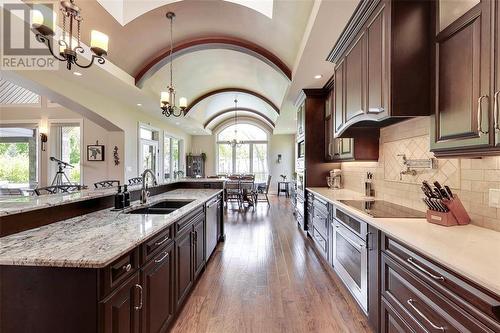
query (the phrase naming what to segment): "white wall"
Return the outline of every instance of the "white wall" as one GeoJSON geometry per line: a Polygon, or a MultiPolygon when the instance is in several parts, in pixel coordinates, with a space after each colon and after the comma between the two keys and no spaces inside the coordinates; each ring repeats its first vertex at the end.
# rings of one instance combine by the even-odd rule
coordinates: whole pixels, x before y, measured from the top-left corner
{"type": "Polygon", "coordinates": [[[276,135],[271,136],[269,144],[269,168],[272,178],[270,191],[275,192],[277,191],[277,181],[281,180],[280,174],[283,174],[287,176],[287,180],[291,180],[293,175],[295,162],[295,136],[290,134],[276,135]],[[278,154],[282,155],[281,163],[277,163],[278,154]]]}
{"type": "MultiPolygon", "coordinates": [[[[157,128],[162,132],[183,140],[184,144],[184,152],[189,152],[191,145],[191,136],[179,128],[171,125],[164,121],[159,110],[155,116],[143,109],[126,105],[119,97],[105,95],[100,92],[97,84],[92,89],[82,84],[78,84],[73,81],[61,79],[58,75],[48,71],[7,71],[6,79],[41,95],[47,96],[52,100],[102,126],[109,129],[113,128],[124,132],[124,148],[120,157],[125,179],[138,176],[138,123],[145,123],[157,128]]],[[[185,153],[180,159],[185,165],[185,153]]]]}
{"type": "MultiPolygon", "coordinates": [[[[290,180],[294,172],[295,156],[295,137],[291,134],[286,134],[282,135],[271,135],[270,137],[268,149],[268,166],[272,178],[270,191],[274,193],[277,191],[277,181],[281,179],[279,175],[283,174],[287,175],[287,180],[290,180]],[[277,163],[278,154],[282,154],[282,159],[281,163],[277,163]]],[[[194,154],[198,154],[202,152],[206,153],[207,157],[205,165],[207,176],[216,174],[216,152],[215,135],[210,136],[192,136],[191,149],[190,151],[194,154]]]]}
{"type": "MultiPolygon", "coordinates": [[[[0,109],[0,123],[24,122],[29,121],[35,123],[39,123],[43,118],[50,122],[65,120],[78,122],[82,122],[82,152],[81,150],[82,183],[91,186],[95,182],[107,179],[113,179],[124,180],[124,172],[123,163],[115,167],[113,157],[113,149],[116,145],[119,150],[119,156],[123,159],[124,139],[124,133],[121,131],[110,131],[106,129],[77,113],[60,106],[47,105],[47,99],[42,97],[40,106],[2,106],[0,109]],[[96,141],[105,146],[105,161],[101,162],[88,162],[86,158],[86,145],[96,144],[96,141]]],[[[47,145],[47,151],[39,151],[40,155],[40,159],[39,182],[40,186],[45,186],[51,182],[50,171],[56,167],[55,163],[49,161],[49,157],[53,155],[50,151],[50,145],[47,145]]],[[[49,131],[48,136],[50,142],[51,136],[49,131]]],[[[50,132],[50,123],[48,127],[50,132]]]]}

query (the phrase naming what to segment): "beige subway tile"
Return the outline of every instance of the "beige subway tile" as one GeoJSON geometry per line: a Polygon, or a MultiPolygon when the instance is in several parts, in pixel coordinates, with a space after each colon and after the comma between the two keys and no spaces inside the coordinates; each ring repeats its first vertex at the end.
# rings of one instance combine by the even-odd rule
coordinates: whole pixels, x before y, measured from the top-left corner
{"type": "Polygon", "coordinates": [[[467,191],[470,191],[472,186],[472,182],[469,180],[462,180],[461,183],[460,189],[467,191]]]}
{"type": "Polygon", "coordinates": [[[484,180],[489,181],[500,181],[500,170],[484,170],[484,180]]]}
{"type": "Polygon", "coordinates": [[[471,159],[461,159],[460,161],[461,169],[471,169],[471,159]]]}
{"type": "Polygon", "coordinates": [[[466,170],[462,170],[462,179],[469,180],[483,180],[484,174],[483,170],[470,170],[464,169],[466,170]]]}

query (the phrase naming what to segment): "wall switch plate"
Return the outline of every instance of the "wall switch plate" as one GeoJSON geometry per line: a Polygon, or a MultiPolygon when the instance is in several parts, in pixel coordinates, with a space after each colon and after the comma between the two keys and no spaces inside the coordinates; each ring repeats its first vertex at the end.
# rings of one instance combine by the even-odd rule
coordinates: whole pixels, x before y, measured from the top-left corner
{"type": "Polygon", "coordinates": [[[500,208],[500,189],[489,189],[489,207],[491,207],[500,208]]]}

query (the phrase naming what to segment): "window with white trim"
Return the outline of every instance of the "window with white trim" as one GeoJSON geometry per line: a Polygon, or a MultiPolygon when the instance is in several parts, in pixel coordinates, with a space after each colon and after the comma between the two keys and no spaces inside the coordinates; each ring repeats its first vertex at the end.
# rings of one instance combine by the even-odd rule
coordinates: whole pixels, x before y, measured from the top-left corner
{"type": "Polygon", "coordinates": [[[268,134],[261,128],[255,125],[243,123],[229,126],[225,128],[217,134],[217,174],[255,174],[256,181],[265,181],[268,174],[268,134]],[[232,139],[236,139],[237,144],[232,144],[232,139]]]}

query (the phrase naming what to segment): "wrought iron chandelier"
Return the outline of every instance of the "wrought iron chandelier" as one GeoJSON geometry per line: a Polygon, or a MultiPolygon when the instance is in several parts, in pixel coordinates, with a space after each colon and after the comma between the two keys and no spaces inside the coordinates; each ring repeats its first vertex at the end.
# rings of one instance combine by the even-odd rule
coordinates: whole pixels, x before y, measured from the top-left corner
{"type": "Polygon", "coordinates": [[[234,136],[230,143],[232,147],[235,147],[240,145],[240,141],[236,138],[238,138],[237,127],[238,121],[238,117],[237,110],[238,112],[237,104],[238,102],[236,98],[235,99],[234,101],[235,105],[235,109],[234,107],[235,112],[234,119],[234,136]]]}
{"type": "Polygon", "coordinates": [[[170,21],[170,52],[169,56],[170,60],[170,83],[167,87],[167,91],[162,91],[160,97],[160,103],[163,115],[167,117],[173,116],[178,117],[182,116],[187,106],[187,100],[184,96],[179,99],[179,107],[176,106],[176,93],[175,89],[173,85],[173,21],[175,17],[175,13],[171,12],[167,12],[166,16],[170,21]]]}
{"type": "MultiPolygon", "coordinates": [[[[60,11],[62,14],[62,38],[58,40],[58,46],[59,50],[58,54],[54,54],[53,44],[54,30],[48,26],[44,16],[40,10],[33,10],[32,15],[32,28],[35,33],[37,41],[46,44],[51,54],[58,60],[66,63],[67,70],[71,70],[72,66],[75,65],[81,68],[89,68],[96,61],[100,64],[104,64],[106,60],[102,57],[107,55],[109,38],[106,34],[100,32],[95,30],[91,30],[91,39],[90,48],[92,52],[92,57],[89,63],[84,65],[78,62],[78,53],[82,54],[85,52],[81,44],[81,23],[84,19],[81,15],[81,9],[75,4],[74,0],[64,0],[60,2],[60,11]],[[74,34],[76,29],[76,37],[74,34]]],[[[55,26],[56,14],[53,12],[53,26],[55,26]]]]}

